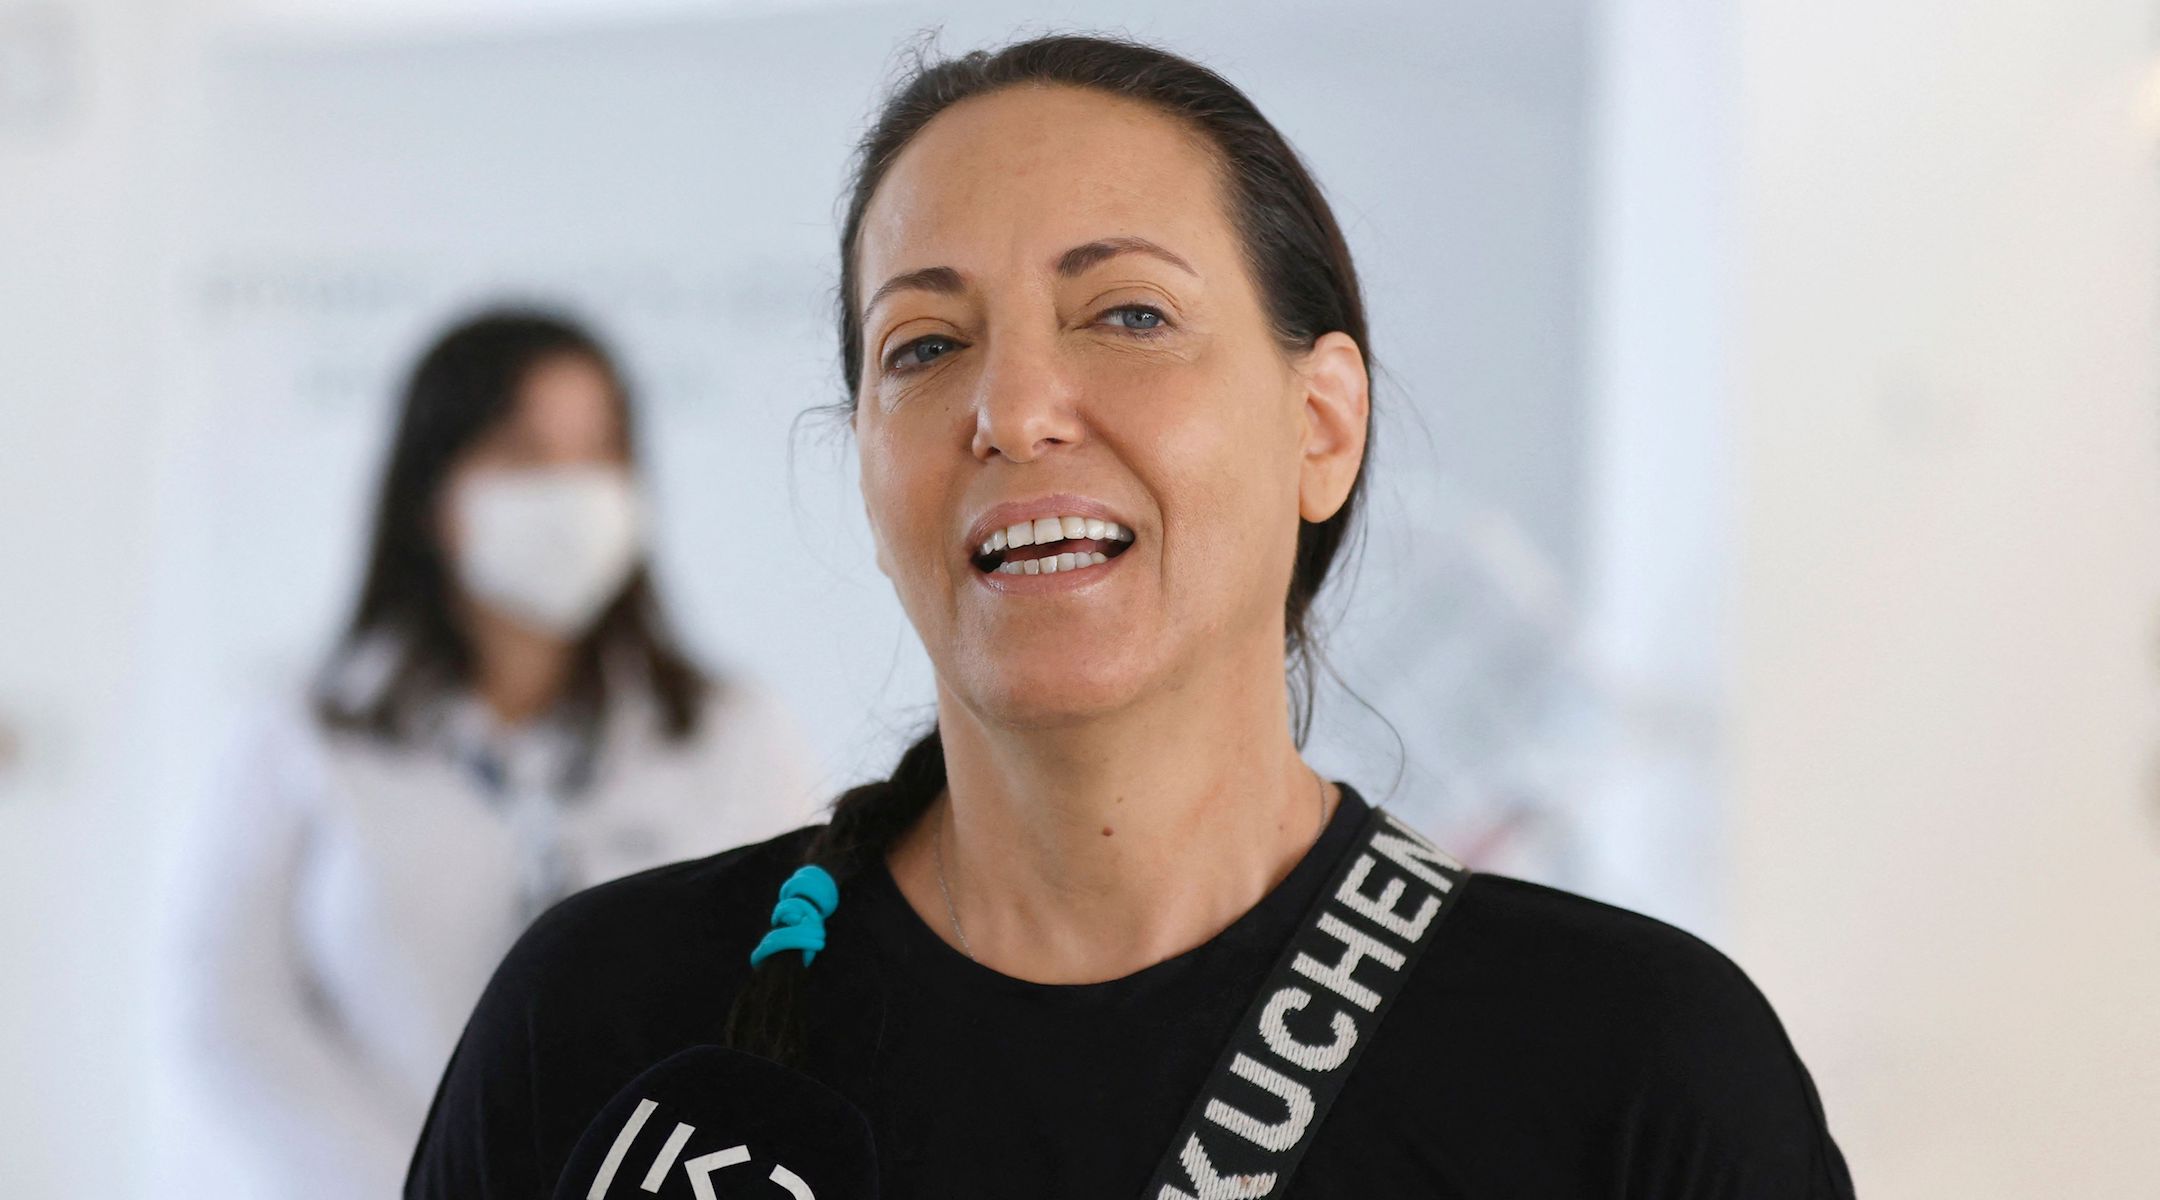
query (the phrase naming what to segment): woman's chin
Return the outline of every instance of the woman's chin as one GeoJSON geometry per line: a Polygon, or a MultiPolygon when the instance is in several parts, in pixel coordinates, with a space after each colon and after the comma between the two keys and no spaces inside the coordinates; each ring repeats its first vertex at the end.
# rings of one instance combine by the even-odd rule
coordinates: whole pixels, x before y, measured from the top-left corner
{"type": "Polygon", "coordinates": [[[1022,663],[999,663],[963,688],[969,707],[986,720],[1011,727],[1036,728],[1069,727],[1116,714],[1141,699],[1147,688],[1130,673],[1053,660],[1022,663]]]}

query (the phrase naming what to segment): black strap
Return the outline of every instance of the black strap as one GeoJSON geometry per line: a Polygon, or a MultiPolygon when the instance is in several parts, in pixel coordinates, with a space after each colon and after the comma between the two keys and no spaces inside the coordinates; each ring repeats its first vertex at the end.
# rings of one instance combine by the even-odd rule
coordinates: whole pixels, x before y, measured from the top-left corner
{"type": "Polygon", "coordinates": [[[1340,1091],[1471,872],[1391,815],[1374,806],[1367,815],[1356,842],[1303,921],[1246,1013],[1143,1194],[1144,1200],[1249,1200],[1282,1195],[1340,1091]]]}

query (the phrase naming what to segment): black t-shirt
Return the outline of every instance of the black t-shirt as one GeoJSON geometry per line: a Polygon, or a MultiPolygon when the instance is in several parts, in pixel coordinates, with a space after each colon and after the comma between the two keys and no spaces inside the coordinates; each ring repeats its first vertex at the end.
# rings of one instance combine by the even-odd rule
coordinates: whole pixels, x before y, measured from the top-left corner
{"type": "MultiPolygon", "coordinates": [[[[1749,1200],[1850,1197],[1853,1188],[1810,1079],[1767,1002],[1735,964],[1695,937],[1640,915],[1514,878],[1477,873],[1463,887],[1283,1194],[1296,1200],[1403,1198],[1745,1197],[1749,1200]]],[[[802,1069],[854,1102],[871,1121],[886,1200],[1136,1200],[1230,1035],[1338,859],[1351,847],[1368,806],[1350,788],[1315,847],[1279,886],[1209,943],[1121,979],[1090,985],[1042,985],[1009,978],[965,958],[923,923],[881,864],[846,884],[809,978],[810,1051],[802,1069]]],[[[783,880],[799,865],[807,829],[762,844],[646,872],[574,895],[536,921],[498,969],[452,1057],[412,1164],[407,1200],[527,1200],[549,1196],[571,1150],[596,1112],[642,1070],[686,1047],[715,1042],[783,880]]]]}

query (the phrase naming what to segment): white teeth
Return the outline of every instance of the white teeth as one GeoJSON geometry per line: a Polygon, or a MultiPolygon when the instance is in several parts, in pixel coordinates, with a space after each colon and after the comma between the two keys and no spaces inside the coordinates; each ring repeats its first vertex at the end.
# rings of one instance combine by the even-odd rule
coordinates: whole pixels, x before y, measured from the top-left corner
{"type": "Polygon", "coordinates": [[[1008,561],[995,568],[998,573],[1009,575],[1057,574],[1085,569],[1106,563],[1110,557],[1102,552],[1066,552],[1029,559],[1008,561]]]}
{"type": "MultiPolygon", "coordinates": [[[[1015,523],[992,532],[979,548],[979,554],[986,556],[1033,545],[1047,545],[1066,540],[1081,538],[1129,543],[1135,539],[1132,530],[1116,522],[1098,518],[1073,515],[1044,517],[1015,523]]],[[[1063,566],[1046,565],[1038,570],[1054,571],[1088,566],[1107,559],[1100,555],[1072,555],[1073,563],[1063,566]]]]}

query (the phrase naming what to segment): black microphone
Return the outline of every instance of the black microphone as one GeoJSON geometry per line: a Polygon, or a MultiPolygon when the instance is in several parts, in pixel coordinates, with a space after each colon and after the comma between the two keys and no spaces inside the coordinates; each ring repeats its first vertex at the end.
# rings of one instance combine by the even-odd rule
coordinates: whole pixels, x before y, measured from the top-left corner
{"type": "Polygon", "coordinates": [[[823,1084],[769,1060],[714,1045],[683,1050],[642,1073],[619,1093],[590,1122],[557,1181],[554,1200],[873,1200],[879,1185],[870,1124],[858,1108],[823,1084]]]}

